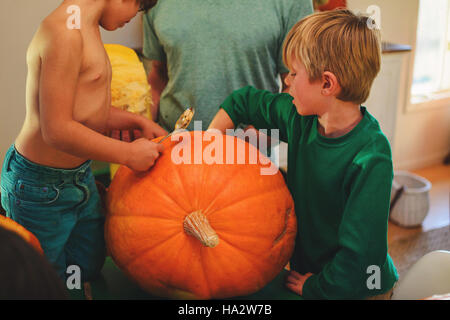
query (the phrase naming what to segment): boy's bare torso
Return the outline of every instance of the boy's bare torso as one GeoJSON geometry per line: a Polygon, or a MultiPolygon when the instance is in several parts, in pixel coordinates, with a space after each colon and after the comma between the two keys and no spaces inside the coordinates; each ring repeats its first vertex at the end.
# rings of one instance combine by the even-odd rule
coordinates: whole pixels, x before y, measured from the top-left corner
{"type": "Polygon", "coordinates": [[[40,92],[42,52],[52,32],[81,32],[83,46],[81,67],[78,79],[73,106],[73,120],[78,122],[100,133],[105,133],[109,113],[110,101],[111,66],[102,42],[98,26],[87,26],[81,25],[80,29],[68,30],[66,23],[68,15],[64,9],[60,7],[50,14],[42,23],[28,47],[27,58],[28,72],[26,90],[26,117],[21,131],[15,141],[15,147],[21,154],[31,161],[42,165],[59,168],[75,168],[87,160],[56,149],[45,142],[41,131],[40,110],[40,92]]]}

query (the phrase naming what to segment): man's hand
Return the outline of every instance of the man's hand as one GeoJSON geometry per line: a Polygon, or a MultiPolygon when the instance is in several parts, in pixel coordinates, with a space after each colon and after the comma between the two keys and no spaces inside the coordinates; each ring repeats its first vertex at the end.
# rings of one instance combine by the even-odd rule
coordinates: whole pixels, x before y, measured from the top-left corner
{"type": "Polygon", "coordinates": [[[145,138],[149,139],[153,139],[158,137],[167,135],[168,133],[167,131],[163,129],[163,128],[153,121],[146,119],[142,122],[141,126],[142,136],[145,138]]]}
{"type": "Polygon", "coordinates": [[[142,137],[149,139],[153,139],[157,137],[166,135],[168,133],[156,123],[141,115],[139,115],[114,107],[110,107],[110,114],[108,120],[107,129],[110,130],[109,137],[117,139],[126,142],[131,142],[142,137]]]}
{"type": "Polygon", "coordinates": [[[286,281],[286,287],[288,288],[299,295],[303,295],[303,287],[305,282],[309,277],[313,275],[312,273],[307,273],[304,275],[302,275],[295,271],[291,270],[288,275],[286,281]]]}
{"type": "Polygon", "coordinates": [[[161,127],[156,123],[150,120],[146,119],[142,123],[140,127],[132,130],[111,130],[110,137],[116,139],[126,142],[131,142],[140,138],[143,137],[151,140],[158,137],[167,135],[169,133],[161,127]]]}
{"type": "Polygon", "coordinates": [[[129,151],[128,158],[125,164],[126,166],[135,171],[141,172],[149,170],[152,167],[162,151],[164,150],[164,146],[150,141],[146,138],[141,138],[131,142],[129,151]]]}

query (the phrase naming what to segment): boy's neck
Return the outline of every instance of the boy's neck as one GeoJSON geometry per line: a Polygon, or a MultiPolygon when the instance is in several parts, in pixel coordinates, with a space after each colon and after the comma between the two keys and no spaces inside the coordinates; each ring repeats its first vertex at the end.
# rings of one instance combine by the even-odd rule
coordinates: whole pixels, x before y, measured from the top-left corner
{"type": "Polygon", "coordinates": [[[347,102],[338,100],[335,100],[335,103],[328,107],[326,111],[319,115],[318,116],[318,130],[321,135],[330,138],[337,138],[342,136],[346,134],[356,127],[358,123],[362,120],[363,116],[360,110],[360,106],[351,102],[347,102]]]}
{"type": "Polygon", "coordinates": [[[64,0],[63,4],[68,6],[73,5],[78,5],[81,10],[81,24],[87,26],[99,27],[101,18],[106,4],[106,0],[64,0]]]}

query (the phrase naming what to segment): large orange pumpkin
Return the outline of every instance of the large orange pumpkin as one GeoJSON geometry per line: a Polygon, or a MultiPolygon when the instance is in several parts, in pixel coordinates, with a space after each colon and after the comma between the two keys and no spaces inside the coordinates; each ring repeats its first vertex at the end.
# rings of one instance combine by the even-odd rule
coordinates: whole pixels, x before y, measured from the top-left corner
{"type": "MultiPolygon", "coordinates": [[[[110,186],[107,197],[108,213],[106,219],[105,234],[108,248],[115,263],[130,277],[150,293],[158,296],[181,299],[201,299],[234,297],[251,294],[261,289],[279,273],[287,263],[293,251],[297,225],[292,198],[279,171],[274,175],[261,175],[261,163],[248,164],[250,150],[256,150],[253,146],[235,137],[223,135],[217,136],[194,150],[194,143],[184,145],[189,147],[179,154],[191,150],[190,159],[194,162],[194,153],[211,151],[213,142],[223,141],[223,149],[233,145],[235,164],[176,164],[173,158],[181,144],[194,141],[194,134],[203,137],[209,133],[183,133],[183,141],[179,144],[169,139],[164,141],[165,150],[150,171],[144,174],[138,174],[123,166],[118,170],[110,186]],[[244,145],[247,149],[245,164],[236,164],[238,148],[244,145]]],[[[227,155],[223,152],[224,163],[227,155]]]]}
{"type": "Polygon", "coordinates": [[[26,229],[21,225],[17,223],[13,220],[7,217],[0,215],[0,227],[7,229],[16,233],[19,235],[28,243],[40,253],[43,254],[43,250],[38,239],[37,240],[36,236],[26,229]]]}

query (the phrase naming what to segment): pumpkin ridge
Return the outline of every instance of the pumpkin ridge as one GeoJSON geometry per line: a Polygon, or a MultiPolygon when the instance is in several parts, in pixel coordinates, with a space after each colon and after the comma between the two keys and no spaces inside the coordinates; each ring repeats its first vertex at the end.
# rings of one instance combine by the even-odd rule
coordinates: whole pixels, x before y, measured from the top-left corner
{"type": "MultiPolygon", "coordinates": [[[[201,171],[200,178],[196,180],[200,181],[199,187],[195,190],[196,192],[194,195],[192,200],[195,202],[195,206],[194,206],[192,211],[200,210],[201,204],[201,198],[203,194],[205,194],[204,190],[206,185],[207,185],[207,175],[206,173],[207,171],[205,166],[201,166],[201,171]]],[[[204,211],[202,209],[202,212],[206,215],[204,211]]]]}
{"type": "Polygon", "coordinates": [[[202,268],[201,268],[203,276],[204,280],[205,278],[205,283],[206,291],[208,294],[208,296],[211,296],[212,290],[209,283],[210,283],[211,279],[209,278],[208,277],[206,272],[205,265],[206,265],[204,260],[205,258],[205,254],[203,254],[203,251],[208,248],[201,247],[200,252],[201,250],[201,257],[200,261],[202,268]]]}
{"type": "Polygon", "coordinates": [[[229,179],[223,183],[223,185],[224,187],[219,188],[220,190],[215,196],[208,206],[208,207],[203,210],[202,210],[206,216],[213,212],[209,212],[209,209],[215,205],[215,204],[218,200],[221,194],[226,191],[227,187],[231,185],[232,184],[228,183],[229,180],[233,180],[237,174],[241,171],[239,167],[237,167],[231,176],[231,177],[227,178],[229,179]]]}
{"type": "Polygon", "coordinates": [[[262,258],[260,257],[262,256],[254,253],[248,252],[247,252],[242,249],[240,249],[228,239],[227,238],[225,234],[224,240],[228,245],[232,247],[241,252],[244,252],[246,255],[254,257],[258,259],[262,258]]]}
{"type": "Polygon", "coordinates": [[[162,191],[166,188],[163,187],[162,188],[160,184],[155,183],[156,180],[153,180],[152,183],[154,186],[158,188],[161,193],[162,194],[164,195],[176,205],[178,206],[181,211],[185,213],[185,212],[189,212],[189,210],[184,209],[175,199],[171,197],[168,193],[162,191]]]}
{"type": "Polygon", "coordinates": [[[239,248],[234,244],[229,241],[230,240],[225,240],[225,243],[229,245],[229,246],[233,248],[237,251],[241,253],[240,255],[246,259],[246,260],[250,261],[251,264],[255,266],[256,265],[255,262],[251,261],[248,257],[248,256],[252,256],[257,258],[260,259],[261,257],[262,256],[253,253],[249,253],[245,251],[244,250],[239,248]]]}
{"type": "Polygon", "coordinates": [[[135,218],[133,219],[139,218],[137,219],[142,218],[154,220],[160,220],[173,222],[174,224],[178,224],[178,222],[173,219],[157,217],[146,215],[139,215],[119,214],[116,214],[110,218],[135,218]]]}
{"type": "MultiPolygon", "coordinates": [[[[227,189],[226,187],[221,189],[219,193],[215,195],[215,198],[211,202],[206,209],[202,210],[206,216],[208,216],[216,211],[209,212],[209,209],[214,206],[220,197],[221,193],[225,192],[227,189]]],[[[266,190],[259,190],[255,191],[255,196],[259,195],[260,194],[266,194],[270,192],[274,192],[273,188],[280,186],[283,190],[283,188],[287,188],[285,184],[282,184],[278,183],[275,185],[270,185],[270,189],[266,190]]],[[[236,203],[252,198],[254,196],[248,196],[250,197],[243,198],[237,201],[233,202],[226,206],[228,207],[236,203]]],[[[235,178],[235,174],[233,172],[233,175],[227,180],[231,180],[235,178]]],[[[285,193],[286,192],[282,191],[279,190],[275,192],[285,193]]],[[[227,183],[223,183],[228,186],[232,184],[227,183]]],[[[221,207],[220,210],[221,210],[227,207],[221,207]]],[[[236,170],[238,174],[240,170],[236,170]]],[[[246,168],[242,168],[243,171],[246,168]]]]}
{"type": "MultiPolygon", "coordinates": [[[[246,238],[263,239],[267,239],[267,235],[257,235],[253,233],[251,234],[232,233],[230,232],[221,230],[221,231],[218,231],[220,238],[224,235],[230,237],[237,236],[240,238],[246,238]]],[[[220,230],[220,228],[218,229],[220,230]]]]}
{"type": "MultiPolygon", "coordinates": [[[[180,290],[180,289],[173,284],[177,282],[174,279],[174,273],[172,272],[170,277],[169,277],[167,282],[170,287],[176,289],[180,290]]],[[[176,255],[175,255],[177,258],[177,260],[180,255],[179,256],[178,252],[181,252],[188,249],[186,249],[188,242],[184,242],[184,245],[179,248],[176,255]]],[[[181,291],[186,292],[192,295],[194,295],[192,292],[185,289],[186,286],[181,287],[181,291]]],[[[209,281],[206,277],[206,275],[204,271],[203,270],[204,276],[204,283],[208,285],[207,281],[209,281]]],[[[203,259],[203,255],[204,254],[200,253],[201,259],[203,259]]],[[[174,261],[173,265],[178,265],[174,262],[179,262],[176,260],[174,261]]],[[[199,248],[200,252],[204,249],[203,248],[199,248]]],[[[202,263],[202,267],[203,267],[203,263],[202,261],[199,263],[202,263]]],[[[210,292],[209,290],[209,286],[208,288],[208,292],[210,292]]]]}
{"type": "MultiPolygon", "coordinates": [[[[147,251],[145,252],[141,252],[141,254],[129,264],[128,264],[124,267],[124,271],[128,276],[132,278],[132,272],[130,272],[136,265],[139,266],[137,263],[140,258],[145,259],[147,254],[151,254],[152,253],[147,251]]],[[[155,264],[150,267],[155,270],[159,270],[165,267],[165,266],[167,262],[166,260],[157,259],[155,264]]],[[[171,286],[169,287],[176,288],[173,284],[169,284],[175,282],[173,281],[169,278],[168,280],[164,280],[157,278],[153,278],[153,280],[157,282],[161,285],[168,284],[171,286]]],[[[158,292],[161,288],[163,290],[162,291],[158,293],[162,296],[166,297],[170,297],[170,296],[163,292],[168,291],[163,287],[160,288],[157,288],[158,292]]],[[[139,286],[144,289],[148,288],[148,283],[143,282],[145,283],[140,283],[139,286]]],[[[181,289],[183,290],[179,290],[186,293],[193,293],[190,291],[181,289]]],[[[121,269],[122,267],[118,265],[121,269]]]]}
{"type": "MultiPolygon", "coordinates": [[[[185,186],[179,170],[181,170],[182,166],[171,166],[176,168],[173,169],[176,174],[174,175],[177,177],[178,181],[178,185],[183,186],[180,188],[183,192],[183,196],[180,197],[183,198],[188,199],[188,202],[190,206],[190,207],[191,208],[185,212],[189,212],[195,211],[190,209],[195,209],[194,208],[191,201],[194,200],[186,194],[185,190],[185,186]]],[[[176,183],[173,183],[173,185],[176,185],[176,183]]]]}
{"type": "MultiPolygon", "coordinates": [[[[207,188],[208,176],[208,171],[206,167],[204,166],[202,166],[202,174],[201,185],[199,189],[200,191],[200,195],[197,199],[197,208],[200,208],[200,206],[201,198],[200,200],[201,195],[205,194],[205,188],[207,188]]],[[[206,209],[201,211],[207,216],[207,210],[208,208],[207,207],[206,209]]]]}
{"type": "Polygon", "coordinates": [[[229,210],[229,208],[241,202],[257,197],[265,195],[269,193],[276,193],[278,192],[283,193],[283,192],[271,190],[261,191],[262,190],[258,190],[254,192],[256,193],[255,194],[247,196],[246,194],[245,197],[246,198],[242,198],[229,204],[225,206],[222,206],[221,208],[211,212],[209,212],[208,216],[209,216],[214,213],[220,212],[223,210],[229,210]]]}
{"type": "Polygon", "coordinates": [[[178,231],[164,240],[156,244],[152,244],[152,246],[148,247],[146,247],[138,252],[139,253],[136,253],[134,257],[126,261],[121,261],[121,265],[131,265],[134,263],[147,252],[154,249],[163,244],[171,240],[177,236],[180,235],[184,235],[178,231]]]}
{"type": "MultiPolygon", "coordinates": [[[[247,255],[242,253],[243,251],[244,250],[240,249],[226,240],[223,240],[223,243],[227,244],[228,246],[232,248],[237,252],[239,252],[240,256],[244,258],[245,260],[249,262],[249,264],[253,266],[254,267],[254,271],[258,274],[258,284],[261,289],[262,287],[262,283],[265,282],[261,280],[264,279],[264,275],[263,275],[259,265],[258,265],[253,261],[247,257],[247,255]]],[[[249,254],[259,259],[261,257],[260,256],[253,254],[249,254]]]]}

